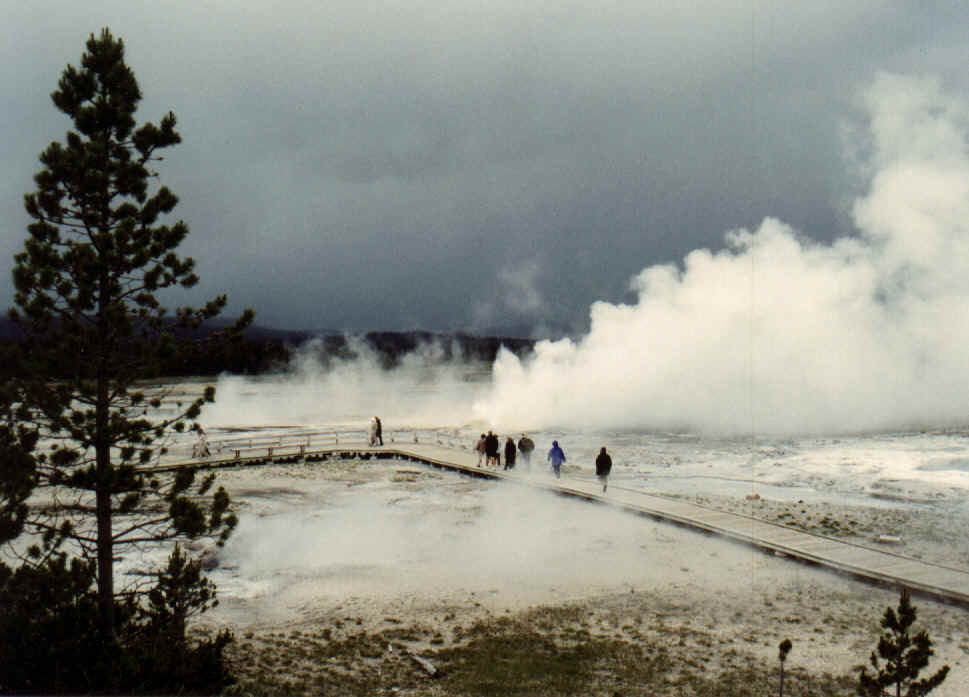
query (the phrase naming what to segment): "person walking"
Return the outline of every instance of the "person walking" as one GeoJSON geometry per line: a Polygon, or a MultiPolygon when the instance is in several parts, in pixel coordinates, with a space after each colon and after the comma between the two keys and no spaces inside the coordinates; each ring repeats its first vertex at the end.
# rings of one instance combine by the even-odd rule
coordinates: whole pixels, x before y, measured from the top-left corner
{"type": "Polygon", "coordinates": [[[487,439],[486,434],[482,433],[475,446],[475,450],[478,454],[478,459],[477,466],[480,467],[485,463],[487,439]]]}
{"type": "Polygon", "coordinates": [[[602,490],[604,494],[607,489],[608,478],[611,472],[612,464],[612,460],[609,454],[607,454],[606,447],[603,446],[595,461],[596,469],[596,475],[602,485],[602,490]]]}
{"type": "Polygon", "coordinates": [[[530,458],[535,446],[534,442],[524,432],[517,445],[518,449],[521,454],[523,463],[529,470],[531,469],[530,458]]]}
{"type": "Polygon", "coordinates": [[[557,479],[560,478],[561,465],[567,460],[563,450],[559,445],[557,441],[553,441],[552,447],[549,451],[547,457],[547,461],[551,463],[552,469],[557,479]]]}
{"type": "Polygon", "coordinates": [[[516,463],[516,446],[514,440],[509,436],[506,440],[504,448],[505,460],[504,470],[509,470],[514,468],[516,463]]]}
{"type": "Polygon", "coordinates": [[[203,458],[208,457],[211,455],[207,440],[206,434],[203,428],[200,425],[197,430],[197,441],[193,448],[193,458],[203,458]]]}
{"type": "Polygon", "coordinates": [[[499,463],[498,464],[499,441],[497,436],[493,432],[489,430],[486,439],[486,465],[489,466],[493,465],[497,467],[499,463]]]}
{"type": "Polygon", "coordinates": [[[376,423],[376,438],[377,442],[380,446],[384,445],[382,437],[382,423],[379,417],[373,416],[376,423]]]}

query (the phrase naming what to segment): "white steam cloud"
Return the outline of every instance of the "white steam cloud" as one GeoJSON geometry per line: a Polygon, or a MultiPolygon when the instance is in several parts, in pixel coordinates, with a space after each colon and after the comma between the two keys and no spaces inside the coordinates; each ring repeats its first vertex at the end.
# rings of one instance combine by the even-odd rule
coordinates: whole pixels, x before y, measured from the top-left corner
{"type": "Polygon", "coordinates": [[[427,427],[461,425],[471,418],[471,406],[485,385],[486,367],[445,360],[445,346],[438,342],[429,342],[403,357],[400,365],[392,370],[383,370],[379,356],[362,341],[351,338],[349,348],[356,357],[340,360],[323,361],[321,341],[310,341],[295,353],[292,367],[286,374],[255,378],[221,375],[217,384],[217,402],[204,410],[203,421],[209,427],[299,426],[304,427],[354,426],[364,429],[372,415],[379,415],[388,427],[427,427]]]}
{"type": "MultiPolygon", "coordinates": [[[[273,609],[315,607],[323,598],[365,597],[369,605],[403,597],[409,603],[429,598],[438,603],[450,594],[477,594],[490,598],[500,593],[506,603],[518,599],[527,603],[634,585],[654,588],[686,581],[708,589],[736,590],[737,573],[724,573],[723,568],[751,573],[751,555],[690,531],[666,528],[608,507],[593,506],[522,486],[498,486],[449,474],[408,486],[357,475],[358,486],[301,478],[302,505],[232,492],[233,497],[250,503],[260,515],[246,515],[221,555],[224,566],[213,574],[216,582],[232,596],[272,598],[273,609]]],[[[359,474],[368,470],[393,474],[393,467],[363,466],[359,474]]],[[[773,567],[777,561],[768,559],[757,567],[759,573],[773,567]]]]}
{"type": "MultiPolygon", "coordinates": [[[[850,209],[858,234],[826,245],[812,241],[781,221],[768,217],[756,230],[729,231],[725,251],[695,250],[678,265],[649,266],[631,281],[638,300],[630,305],[597,302],[591,308],[591,331],[579,340],[542,341],[525,361],[506,351],[499,354],[488,385],[486,370],[443,359],[441,347],[432,344],[407,357],[399,369],[383,371],[376,356],[358,344],[359,359],[324,365],[312,344],[299,355],[294,371],[264,379],[220,377],[217,403],[204,413],[206,424],[223,426],[364,424],[374,413],[396,427],[485,425],[512,432],[565,428],[687,429],[721,433],[832,433],[965,424],[969,415],[969,306],[969,106],[932,80],[881,74],[861,96],[865,135],[854,135],[850,145],[861,157],[868,186],[850,209]]],[[[479,310],[480,320],[497,314],[540,317],[546,303],[538,289],[538,268],[525,262],[502,276],[494,303],[479,310]]]]}
{"type": "Polygon", "coordinates": [[[758,229],[730,232],[725,251],[696,250],[681,265],[649,266],[631,281],[639,300],[633,305],[593,304],[590,333],[581,340],[540,341],[534,357],[524,362],[504,351],[494,366],[492,390],[475,404],[475,415],[498,426],[514,428],[587,427],[690,428],[721,432],[843,432],[966,422],[969,383],[969,157],[965,148],[969,109],[963,101],[946,94],[935,80],[881,74],[862,96],[868,136],[863,148],[871,185],[851,209],[858,235],[828,244],[815,244],[781,221],[767,217],[758,229]]]}

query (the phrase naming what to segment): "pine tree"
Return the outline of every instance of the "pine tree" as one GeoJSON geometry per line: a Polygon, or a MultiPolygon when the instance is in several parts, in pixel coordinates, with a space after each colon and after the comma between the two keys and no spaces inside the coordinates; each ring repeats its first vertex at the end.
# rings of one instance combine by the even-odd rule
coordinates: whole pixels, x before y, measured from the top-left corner
{"type": "MultiPolygon", "coordinates": [[[[121,553],[186,537],[212,536],[222,544],[236,523],[225,489],[213,490],[213,475],[198,480],[191,469],[166,477],[142,469],[164,453],[172,432],[192,428],[204,402],[215,398],[210,387],[204,397],[178,404],[175,413],[160,411],[164,396],[139,390],[137,381],[157,375],[158,365],[178,352],[186,334],[223,310],[227,299],[221,295],[199,309],[181,308],[170,316],[159,298],[166,288],[195,286],[194,261],[175,252],[189,231],[184,221],[164,225],[159,219],[173,210],[179,199],[166,187],[153,184],[161,151],[180,142],[173,113],[137,127],[134,115],[142,95],[133,72],[125,63],[123,42],[106,29],[88,39],[79,69],[68,64],[51,96],[55,106],[74,122],[64,142],[52,142],[39,157],[44,168],[35,175],[36,191],[25,196],[25,207],[32,220],[23,252],[14,257],[15,308],[10,315],[25,333],[21,400],[46,447],[37,449],[35,480],[45,494],[44,505],[31,506],[21,525],[39,541],[28,548],[23,560],[40,568],[67,549],[95,569],[101,638],[112,644],[117,639],[116,603],[149,592],[142,584],[116,588],[113,565],[121,553]]],[[[253,317],[250,312],[216,339],[236,338],[253,317]]]]}
{"type": "Polygon", "coordinates": [[[917,618],[917,610],[911,603],[909,591],[902,589],[897,611],[888,606],[880,623],[883,631],[878,643],[876,652],[871,652],[870,661],[873,673],[869,673],[866,666],[860,667],[857,694],[863,697],[883,697],[892,694],[885,689],[893,687],[895,697],[922,697],[940,685],[947,677],[949,666],[944,666],[928,678],[918,679],[919,672],[926,668],[933,653],[931,640],[925,630],[909,635],[917,618]]]}

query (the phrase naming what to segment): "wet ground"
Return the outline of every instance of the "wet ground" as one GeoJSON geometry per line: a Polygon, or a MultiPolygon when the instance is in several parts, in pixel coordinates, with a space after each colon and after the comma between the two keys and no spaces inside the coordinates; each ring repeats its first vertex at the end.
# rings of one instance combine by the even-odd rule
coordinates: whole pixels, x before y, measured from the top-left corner
{"type": "MultiPolygon", "coordinates": [[[[211,575],[220,588],[220,606],[203,620],[207,626],[232,626],[241,640],[233,651],[247,686],[259,692],[375,694],[567,694],[566,684],[583,685],[587,694],[701,694],[715,684],[723,695],[775,694],[776,644],[787,637],[796,645],[788,667],[810,694],[844,694],[851,690],[852,667],[863,662],[875,643],[880,612],[898,599],[893,592],[704,535],[579,501],[395,461],[350,461],[226,471],[219,478],[239,504],[241,522],[211,575]],[[433,679],[413,656],[429,661],[441,673],[433,679]]],[[[936,640],[939,658],[954,667],[950,685],[957,686],[969,669],[969,635],[965,631],[967,611],[919,599],[920,616],[936,640]]],[[[947,686],[936,694],[953,697],[964,692],[947,686]]]]}

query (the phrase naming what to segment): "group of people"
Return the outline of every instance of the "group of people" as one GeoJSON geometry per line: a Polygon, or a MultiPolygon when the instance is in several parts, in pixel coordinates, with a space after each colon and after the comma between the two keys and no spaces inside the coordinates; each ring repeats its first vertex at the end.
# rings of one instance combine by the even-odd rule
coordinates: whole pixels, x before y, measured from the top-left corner
{"type": "Polygon", "coordinates": [[[487,434],[482,433],[475,446],[475,451],[479,454],[478,465],[501,467],[502,452],[504,456],[504,470],[513,469],[517,462],[519,452],[524,464],[530,467],[530,458],[535,446],[533,441],[524,433],[516,444],[512,437],[507,437],[502,449],[499,437],[489,430],[487,434]]]}
{"type": "MultiPolygon", "coordinates": [[[[520,453],[523,464],[531,469],[531,455],[535,448],[534,441],[523,433],[517,444],[510,436],[506,438],[503,449],[505,470],[514,469],[520,453]]],[[[475,446],[475,450],[478,454],[478,466],[501,467],[502,448],[499,437],[491,431],[481,434],[475,446]]],[[[606,493],[609,476],[612,468],[612,460],[605,447],[602,447],[595,461],[596,475],[602,485],[602,491],[606,493]]],[[[562,465],[566,462],[566,455],[556,439],[554,440],[546,458],[556,478],[560,478],[562,465]]]]}

